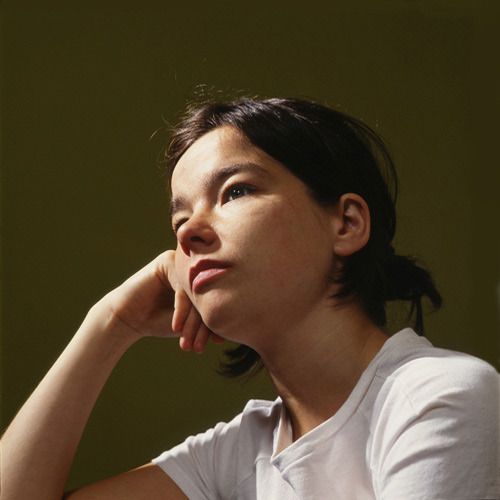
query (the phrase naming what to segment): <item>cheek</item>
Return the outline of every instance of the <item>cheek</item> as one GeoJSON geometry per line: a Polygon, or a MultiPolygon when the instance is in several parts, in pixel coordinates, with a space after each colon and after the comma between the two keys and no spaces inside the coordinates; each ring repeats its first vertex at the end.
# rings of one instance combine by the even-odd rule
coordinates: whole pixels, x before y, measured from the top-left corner
{"type": "Polygon", "coordinates": [[[296,213],[296,217],[289,221],[289,227],[284,229],[280,236],[284,240],[282,243],[286,249],[286,264],[293,268],[293,272],[299,280],[318,282],[322,283],[330,272],[334,253],[333,246],[330,235],[325,228],[320,225],[315,217],[311,217],[306,213],[296,213]]]}
{"type": "Polygon", "coordinates": [[[309,215],[302,205],[297,206],[290,202],[286,203],[268,206],[265,211],[253,213],[251,219],[256,231],[249,231],[247,245],[253,255],[258,255],[261,260],[263,273],[269,273],[269,277],[278,281],[277,286],[294,279],[297,274],[303,275],[306,270],[314,271],[316,267],[319,273],[329,268],[331,252],[325,230],[318,223],[317,219],[309,215]]]}

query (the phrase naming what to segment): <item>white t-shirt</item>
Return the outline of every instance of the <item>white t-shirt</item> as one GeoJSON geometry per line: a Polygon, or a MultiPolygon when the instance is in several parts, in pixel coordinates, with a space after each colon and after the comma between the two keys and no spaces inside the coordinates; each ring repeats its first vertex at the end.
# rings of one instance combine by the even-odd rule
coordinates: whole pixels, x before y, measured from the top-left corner
{"type": "Polygon", "coordinates": [[[333,416],[294,442],[287,413],[279,397],[274,401],[250,400],[241,414],[228,423],[219,423],[207,432],[194,436],[153,460],[171,477],[191,500],[206,499],[319,499],[450,500],[499,499],[499,433],[500,384],[497,372],[488,363],[466,354],[433,347],[430,342],[410,329],[404,329],[388,339],[363,373],[349,397],[333,416]]]}

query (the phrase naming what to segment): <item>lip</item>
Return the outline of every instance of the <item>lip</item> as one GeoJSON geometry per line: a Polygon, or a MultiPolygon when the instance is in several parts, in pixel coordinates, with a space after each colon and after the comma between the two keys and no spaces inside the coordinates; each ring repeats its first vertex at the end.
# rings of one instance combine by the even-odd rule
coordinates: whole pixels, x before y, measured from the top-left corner
{"type": "Polygon", "coordinates": [[[216,277],[226,272],[227,268],[231,266],[228,262],[205,259],[198,262],[190,268],[189,275],[191,289],[195,292],[202,286],[216,277]]]}

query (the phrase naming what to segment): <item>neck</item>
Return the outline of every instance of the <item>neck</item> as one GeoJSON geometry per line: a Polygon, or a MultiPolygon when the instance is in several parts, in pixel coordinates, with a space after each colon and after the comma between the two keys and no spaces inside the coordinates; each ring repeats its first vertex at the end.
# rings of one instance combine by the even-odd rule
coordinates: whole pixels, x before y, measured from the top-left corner
{"type": "Polygon", "coordinates": [[[322,303],[298,324],[283,331],[283,335],[273,337],[278,340],[272,345],[264,346],[259,352],[274,384],[287,409],[291,419],[294,440],[301,436],[334,415],[347,399],[365,369],[388,337],[382,330],[373,324],[357,304],[351,302],[333,307],[331,303],[322,303]]]}

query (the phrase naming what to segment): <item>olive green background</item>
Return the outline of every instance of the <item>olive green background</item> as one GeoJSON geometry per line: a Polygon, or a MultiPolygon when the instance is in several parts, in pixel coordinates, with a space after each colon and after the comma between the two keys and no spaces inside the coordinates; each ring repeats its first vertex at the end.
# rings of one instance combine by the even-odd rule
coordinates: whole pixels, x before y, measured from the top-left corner
{"type": "MultiPolygon", "coordinates": [[[[396,244],[398,252],[418,255],[432,271],[446,301],[442,311],[427,318],[428,337],[437,345],[469,352],[485,359],[499,368],[499,249],[498,72],[499,20],[497,2],[460,1],[286,2],[103,2],[3,2],[2,124],[2,416],[4,428],[71,337],[92,303],[174,242],[169,231],[165,181],[156,162],[166,138],[161,132],[151,139],[153,132],[174,120],[200,83],[228,92],[315,98],[362,118],[386,138],[400,172],[399,226],[396,244]]],[[[263,375],[245,384],[222,379],[214,373],[220,349],[213,345],[205,356],[180,352],[174,342],[148,338],[132,348],[118,366],[98,403],[83,440],[70,481],[71,487],[140,465],[187,436],[235,415],[250,397],[274,397],[263,375]]]]}

